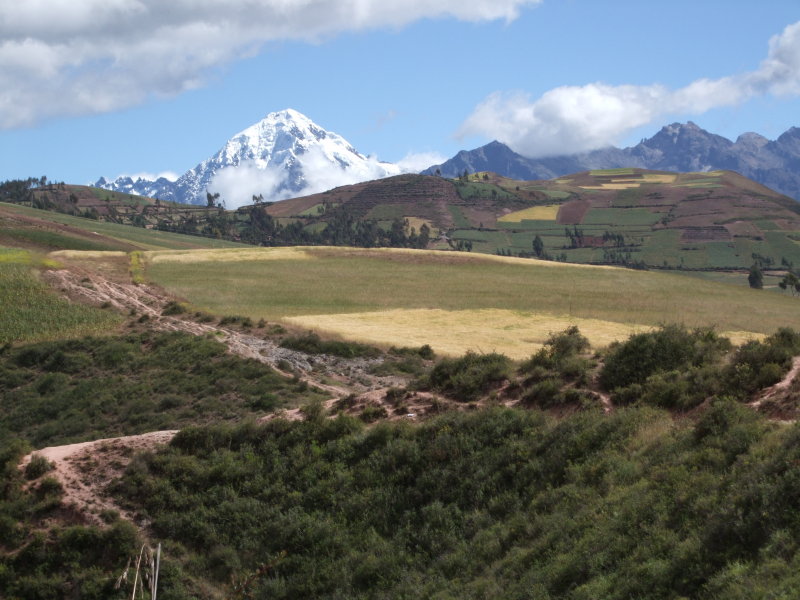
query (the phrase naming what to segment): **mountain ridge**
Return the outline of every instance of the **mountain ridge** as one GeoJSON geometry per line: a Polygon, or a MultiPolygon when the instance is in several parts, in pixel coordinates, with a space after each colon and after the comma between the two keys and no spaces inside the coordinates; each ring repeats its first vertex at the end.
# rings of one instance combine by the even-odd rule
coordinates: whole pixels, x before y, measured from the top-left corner
{"type": "Polygon", "coordinates": [[[506,145],[496,141],[470,151],[462,151],[447,161],[424,170],[422,174],[433,174],[438,172],[447,177],[456,177],[463,174],[465,169],[470,172],[487,171],[515,179],[550,179],[585,170],[628,167],[679,172],[699,172],[717,170],[732,170],[800,201],[800,128],[791,127],[774,141],[754,132],[743,133],[734,141],[709,132],[690,121],[684,124],[674,123],[662,127],[656,134],[634,146],[625,148],[610,147],[583,153],[532,159],[515,152],[506,145]]]}

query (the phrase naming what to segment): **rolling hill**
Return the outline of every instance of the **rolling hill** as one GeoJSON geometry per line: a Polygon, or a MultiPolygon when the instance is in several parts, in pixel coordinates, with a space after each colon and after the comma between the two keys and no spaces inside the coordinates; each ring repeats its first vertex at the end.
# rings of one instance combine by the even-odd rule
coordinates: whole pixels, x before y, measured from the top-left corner
{"type": "MultiPolygon", "coordinates": [[[[229,211],[220,206],[201,207],[167,202],[90,187],[59,184],[37,185],[10,198],[25,206],[43,208],[71,215],[59,218],[63,227],[89,228],[73,240],[73,249],[132,249],[143,228],[204,236],[208,241],[174,240],[175,245],[219,246],[228,241],[270,246],[291,245],[346,245],[366,247],[382,246],[464,250],[509,256],[536,257],[566,262],[718,273],[747,270],[754,264],[767,273],[778,274],[800,263],[800,203],[731,171],[684,173],[626,168],[584,171],[550,180],[520,181],[489,173],[476,173],[455,178],[406,174],[331,189],[325,192],[272,203],[261,203],[229,211]],[[116,242],[101,239],[102,222],[138,226],[117,234],[116,242]]],[[[21,232],[18,216],[0,235],[21,242],[33,236],[42,241],[42,233],[21,232]]]]}
{"type": "Polygon", "coordinates": [[[431,243],[431,248],[465,247],[479,252],[521,256],[534,256],[533,241],[538,235],[543,243],[541,255],[569,262],[693,270],[748,269],[755,261],[767,270],[800,263],[800,203],[733,172],[677,173],[636,169],[590,170],[546,181],[519,181],[484,172],[450,180],[431,176],[404,175],[334,189],[327,192],[272,204],[263,209],[280,223],[319,232],[338,212],[345,211],[354,219],[375,222],[388,229],[394,220],[403,219],[418,232],[424,223],[437,239],[431,243]]]}

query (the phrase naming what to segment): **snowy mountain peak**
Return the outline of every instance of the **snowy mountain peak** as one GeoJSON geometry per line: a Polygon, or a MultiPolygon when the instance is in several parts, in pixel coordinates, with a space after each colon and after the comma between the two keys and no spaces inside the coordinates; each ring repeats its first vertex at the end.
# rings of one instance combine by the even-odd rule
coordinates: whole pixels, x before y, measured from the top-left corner
{"type": "MultiPolygon", "coordinates": [[[[399,174],[401,169],[394,164],[381,162],[361,154],[340,135],[327,131],[296,110],[289,108],[270,113],[263,119],[231,137],[217,153],[185,173],[168,190],[159,179],[159,198],[199,204],[205,204],[207,192],[218,193],[229,208],[250,203],[256,194],[268,201],[323,191],[337,186],[399,174]]],[[[126,192],[139,193],[138,189],[151,191],[155,190],[154,182],[142,180],[133,182],[128,178],[119,178],[110,182],[102,178],[95,185],[109,189],[125,188],[126,192]]]]}

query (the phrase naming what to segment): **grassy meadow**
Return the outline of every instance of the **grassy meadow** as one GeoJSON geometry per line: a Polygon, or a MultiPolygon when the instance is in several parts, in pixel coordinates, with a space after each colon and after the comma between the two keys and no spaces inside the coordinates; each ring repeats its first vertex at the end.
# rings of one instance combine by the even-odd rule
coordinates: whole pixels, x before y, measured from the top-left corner
{"type": "Polygon", "coordinates": [[[205,251],[198,253],[144,253],[147,279],[190,302],[198,309],[224,315],[235,314],[257,319],[286,320],[303,326],[377,343],[405,345],[428,343],[439,352],[453,354],[471,349],[525,354],[540,345],[548,334],[574,322],[598,347],[629,335],[631,331],[673,321],[690,326],[713,326],[739,340],[750,334],[770,333],[782,326],[798,325],[798,298],[668,274],[460,253],[404,250],[303,247],[293,248],[205,251]],[[521,350],[520,340],[531,345],[521,350]]]}
{"type": "Polygon", "coordinates": [[[78,229],[98,235],[98,242],[94,243],[81,239],[76,239],[63,232],[44,232],[37,229],[21,228],[12,232],[15,237],[64,249],[87,250],[104,250],[125,249],[120,244],[146,250],[188,249],[197,248],[227,248],[244,247],[244,244],[218,239],[186,235],[88,219],[54,212],[50,212],[7,203],[0,203],[0,208],[4,214],[21,218],[29,218],[78,229]]]}
{"type": "Polygon", "coordinates": [[[30,253],[14,249],[0,248],[0,334],[0,344],[22,341],[39,341],[101,333],[115,327],[122,320],[117,315],[99,309],[71,303],[55,294],[37,278],[34,266],[48,266],[47,260],[30,253]]]}

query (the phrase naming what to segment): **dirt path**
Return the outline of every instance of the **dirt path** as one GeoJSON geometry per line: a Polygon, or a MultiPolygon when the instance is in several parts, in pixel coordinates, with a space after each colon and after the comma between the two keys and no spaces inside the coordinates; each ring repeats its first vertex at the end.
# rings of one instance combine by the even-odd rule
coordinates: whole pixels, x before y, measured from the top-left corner
{"type": "Polygon", "coordinates": [[[180,331],[196,335],[210,334],[226,345],[231,353],[267,364],[286,377],[298,377],[312,386],[336,397],[340,397],[398,384],[397,378],[370,376],[369,369],[383,360],[365,358],[347,359],[326,355],[311,355],[281,347],[273,340],[213,324],[196,322],[182,316],[163,316],[161,312],[166,304],[174,299],[155,286],[112,281],[95,272],[77,268],[46,271],[43,275],[47,282],[73,300],[94,305],[112,307],[120,312],[147,317],[149,326],[161,331],[180,331]],[[280,367],[291,365],[291,373],[280,367]],[[330,383],[331,379],[341,381],[341,385],[330,383]],[[322,381],[321,375],[327,375],[327,381],[322,381]]]}
{"type": "Polygon", "coordinates": [[[115,504],[106,492],[107,485],[122,474],[135,453],[156,448],[169,442],[178,431],[170,430],[123,437],[103,439],[87,442],[45,448],[34,452],[23,458],[19,468],[24,468],[30,461],[34,454],[43,456],[54,465],[54,469],[46,474],[55,477],[62,483],[64,492],[62,503],[65,507],[70,507],[84,516],[89,523],[102,524],[100,513],[105,510],[115,510],[124,518],[132,521],[132,516],[115,504]]]}
{"type": "Polygon", "coordinates": [[[759,396],[753,401],[749,403],[749,406],[757,410],[767,401],[773,399],[781,393],[787,391],[796,377],[800,374],[800,356],[796,356],[793,360],[791,368],[781,381],[763,390],[759,396]]]}

